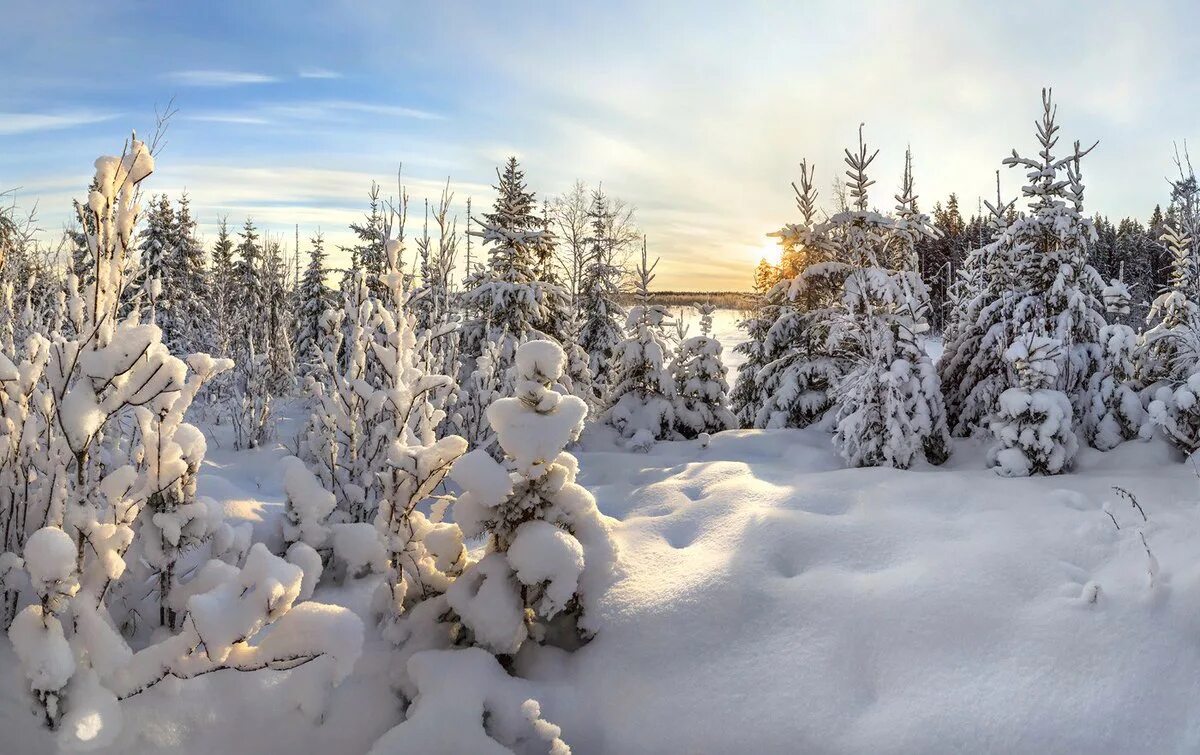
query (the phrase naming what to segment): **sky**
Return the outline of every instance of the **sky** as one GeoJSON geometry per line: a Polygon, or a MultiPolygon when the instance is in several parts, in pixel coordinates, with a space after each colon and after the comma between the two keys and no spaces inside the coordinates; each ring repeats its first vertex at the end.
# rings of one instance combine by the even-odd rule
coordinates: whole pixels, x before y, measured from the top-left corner
{"type": "MultiPolygon", "coordinates": [[[[823,205],[861,122],[869,145],[877,148],[872,205],[891,208],[908,145],[923,210],[955,191],[968,211],[994,192],[995,171],[1014,147],[1032,154],[1042,86],[1053,86],[1064,141],[1101,142],[1083,164],[1089,211],[1146,217],[1167,195],[1174,141],[1200,144],[1200,86],[1191,31],[1200,20],[1200,8],[1185,3],[909,2],[466,2],[416,3],[391,0],[174,3],[122,0],[98,2],[0,0],[5,37],[0,54],[0,191],[14,188],[21,208],[34,206],[47,235],[60,230],[87,183],[96,155],[118,153],[131,128],[147,134],[169,101],[178,109],[146,192],[189,193],[205,239],[211,242],[220,216],[237,225],[246,217],[290,242],[299,224],[303,250],[318,227],[334,246],[349,243],[348,224],[362,215],[372,180],[394,195],[399,165],[411,198],[410,235],[425,198],[435,198],[448,178],[460,213],[468,195],[477,210],[494,199],[495,167],[509,154],[518,156],[538,197],[560,194],[579,178],[635,205],[651,254],[661,256],[656,288],[682,290],[747,290],[753,265],[771,248],[768,232],[797,219],[791,186],[803,157],[814,163],[823,205]]],[[[1023,176],[1002,168],[1005,196],[1019,192],[1023,176]]]]}

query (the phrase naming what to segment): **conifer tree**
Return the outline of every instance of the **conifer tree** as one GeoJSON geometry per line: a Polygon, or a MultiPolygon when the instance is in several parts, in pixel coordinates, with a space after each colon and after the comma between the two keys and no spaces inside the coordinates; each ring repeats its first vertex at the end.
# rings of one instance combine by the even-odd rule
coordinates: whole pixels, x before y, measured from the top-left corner
{"type": "Polygon", "coordinates": [[[1019,335],[1004,355],[1012,374],[1013,387],[1006,389],[998,399],[997,408],[990,420],[992,433],[996,442],[989,454],[989,460],[999,474],[1010,477],[1062,473],[1070,468],[1078,448],[1078,442],[1072,426],[1073,409],[1066,393],[1055,389],[1066,356],[1060,344],[1053,339],[1026,332],[1019,335]]]}
{"type": "Polygon", "coordinates": [[[298,309],[296,315],[296,326],[294,340],[296,354],[298,363],[311,363],[319,360],[318,339],[321,332],[321,319],[325,312],[334,307],[334,294],[325,281],[329,271],[326,266],[327,254],[324,245],[324,238],[319,230],[310,240],[309,262],[301,279],[297,296],[298,309]]]}
{"type": "Polygon", "coordinates": [[[934,235],[927,218],[917,210],[912,177],[910,156],[906,154],[905,169],[894,218],[888,218],[868,209],[867,189],[872,183],[866,172],[878,152],[869,153],[860,126],[858,151],[845,153],[852,208],[831,218],[826,238],[836,247],[841,269],[832,270],[843,280],[841,302],[831,318],[829,342],[851,366],[838,382],[834,392],[836,411],[834,443],[845,460],[853,466],[890,466],[907,469],[918,455],[937,465],[949,457],[949,440],[940,388],[934,368],[917,339],[927,328],[928,294],[916,270],[915,240],[934,235]]]}
{"type": "Polygon", "coordinates": [[[1189,454],[1200,448],[1200,403],[1196,399],[1196,391],[1200,386],[1200,306],[1196,301],[1197,276],[1192,249],[1192,240],[1169,224],[1162,240],[1172,256],[1168,284],[1151,306],[1149,321],[1152,325],[1143,335],[1137,358],[1137,378],[1150,399],[1148,409],[1151,420],[1175,446],[1189,454]]]}
{"type": "Polygon", "coordinates": [[[645,241],[637,271],[637,304],[630,309],[626,325],[629,335],[616,348],[613,358],[614,381],[608,395],[608,407],[602,418],[641,451],[647,449],[654,441],[671,438],[674,433],[674,383],[667,368],[666,360],[671,348],[664,330],[671,325],[671,318],[665,306],[650,303],[650,290],[658,260],[649,263],[645,241]]]}
{"type": "Polygon", "coordinates": [[[1043,113],[1036,126],[1040,149],[1036,158],[1021,157],[1016,151],[1002,162],[1009,167],[1026,167],[1028,183],[1021,190],[1028,202],[1028,213],[1012,221],[986,254],[981,266],[986,268],[981,292],[968,305],[968,315],[957,328],[955,343],[949,344],[941,363],[942,382],[947,386],[948,404],[955,433],[965,435],[984,424],[1000,394],[1013,385],[1014,372],[1003,369],[1003,355],[1022,333],[1057,340],[1064,358],[1053,387],[1068,395],[1080,424],[1086,413],[1091,376],[1101,368],[1100,330],[1105,324],[1098,295],[1104,283],[1088,261],[1088,245],[1096,238],[1093,222],[1083,214],[1084,187],[1079,164],[1092,148],[1083,151],[1077,141],[1068,155],[1056,158],[1054,150],[1059,138],[1056,112],[1049,90],[1043,90],[1043,113]]]}
{"type": "Polygon", "coordinates": [[[817,192],[812,184],[816,169],[802,160],[800,186],[793,185],[802,223],[787,225],[775,234],[782,246],[781,259],[787,260],[793,277],[781,280],[765,296],[765,302],[758,315],[762,323],[753,323],[764,330],[760,346],[746,348],[761,366],[752,374],[746,371],[745,380],[752,381],[753,389],[746,414],[753,410],[753,426],[761,428],[804,427],[820,419],[831,406],[833,386],[840,380],[844,367],[839,357],[826,348],[833,309],[839,304],[840,269],[831,266],[834,250],[826,238],[824,226],[815,223],[817,192]]]}
{"type": "Polygon", "coordinates": [[[465,571],[446,592],[447,601],[466,627],[470,641],[504,657],[516,653],[527,640],[571,646],[590,638],[596,629],[593,613],[599,589],[615,564],[615,546],[590,494],[575,481],[578,464],[563,448],[578,437],[588,410],[580,398],[560,394],[554,387],[560,376],[565,358],[559,345],[546,341],[530,341],[521,346],[516,359],[517,395],[495,401],[486,411],[489,423],[497,435],[505,458],[500,464],[479,449],[457,460],[450,475],[464,491],[454,504],[455,516],[467,537],[487,535],[484,557],[465,571]]]}
{"type": "Polygon", "coordinates": [[[671,368],[675,386],[675,428],[685,438],[693,438],[705,433],[713,433],[735,428],[736,420],[728,408],[729,385],[726,378],[727,369],[721,361],[722,347],[720,342],[712,336],[712,316],[716,308],[707,303],[696,303],[695,307],[700,315],[701,335],[690,338],[681,338],[671,368]]]}
{"type": "MultiPolygon", "coordinates": [[[[579,328],[578,345],[588,354],[590,370],[595,377],[606,374],[605,366],[624,336],[623,324],[626,314],[619,300],[623,271],[616,258],[618,241],[614,236],[613,216],[607,196],[598,188],[593,193],[588,215],[591,227],[590,236],[584,240],[589,250],[582,265],[578,308],[584,318],[579,328]]],[[[605,390],[601,380],[597,391],[605,390]]]]}
{"type": "Polygon", "coordinates": [[[524,178],[515,158],[509,158],[503,172],[498,171],[497,198],[493,209],[479,221],[480,230],[471,232],[489,246],[488,264],[468,280],[469,289],[462,295],[462,306],[475,314],[464,348],[477,353],[478,344],[485,340],[494,340],[500,343],[500,366],[505,372],[511,364],[518,346],[525,341],[545,337],[562,340],[569,316],[569,303],[565,289],[538,279],[538,260],[552,240],[543,220],[534,214],[534,194],[527,189],[524,178]]]}

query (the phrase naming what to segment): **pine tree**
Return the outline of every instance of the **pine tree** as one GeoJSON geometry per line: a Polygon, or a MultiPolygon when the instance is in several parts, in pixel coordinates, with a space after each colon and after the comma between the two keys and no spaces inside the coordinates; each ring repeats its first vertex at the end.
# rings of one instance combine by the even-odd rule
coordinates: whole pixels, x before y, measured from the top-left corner
{"type": "Polygon", "coordinates": [[[637,270],[637,304],[630,309],[626,325],[629,335],[617,347],[613,356],[614,381],[608,395],[608,407],[602,418],[641,451],[647,449],[654,441],[671,438],[674,433],[674,383],[667,368],[666,359],[672,349],[663,330],[672,324],[666,306],[650,304],[650,290],[658,260],[649,263],[645,242],[643,242],[641,262],[637,270]]]}
{"type": "MultiPolygon", "coordinates": [[[[1118,322],[1107,325],[1100,331],[1100,342],[1104,350],[1102,369],[1093,375],[1089,389],[1089,402],[1086,428],[1089,444],[1102,451],[1110,450],[1125,441],[1149,435],[1150,427],[1139,393],[1141,387],[1136,378],[1136,360],[1139,340],[1137,334],[1127,325],[1118,322]]],[[[1117,277],[1102,291],[1109,316],[1115,319],[1129,314],[1131,296],[1128,287],[1117,277]]]]}
{"type": "Polygon", "coordinates": [[[1064,360],[1053,387],[1068,395],[1080,424],[1087,411],[1088,386],[1094,373],[1101,368],[1102,352],[1098,339],[1104,320],[1098,295],[1104,283],[1088,261],[1087,249],[1096,237],[1092,221],[1083,215],[1083,186],[1079,164],[1091,149],[1081,150],[1077,141],[1067,157],[1054,157],[1059,128],[1049,90],[1043,90],[1043,114],[1037,125],[1038,158],[1024,158],[1015,151],[1002,162],[1009,167],[1026,167],[1029,183],[1021,189],[1029,203],[1027,214],[1010,221],[1002,207],[991,207],[998,228],[1002,222],[1006,229],[979,255],[978,268],[983,270],[980,291],[971,299],[940,364],[943,385],[947,386],[947,404],[955,434],[965,435],[985,423],[1001,393],[1013,386],[1014,372],[1004,369],[1003,355],[1022,333],[1058,341],[1064,360]]]}
{"type": "Polygon", "coordinates": [[[754,325],[764,329],[760,347],[749,347],[753,361],[762,364],[754,373],[745,372],[745,381],[753,381],[753,392],[743,412],[743,420],[753,411],[752,426],[762,428],[805,427],[820,419],[832,405],[831,389],[840,380],[845,367],[841,359],[826,348],[832,314],[838,302],[842,268],[832,264],[834,251],[815,217],[817,196],[813,183],[815,169],[802,160],[800,186],[793,185],[802,223],[787,225],[773,235],[780,239],[783,259],[793,276],[780,281],[766,294],[754,325]]]}
{"type": "Polygon", "coordinates": [[[905,169],[894,218],[888,218],[868,209],[867,189],[872,183],[866,172],[878,152],[869,153],[860,126],[858,152],[845,151],[853,210],[833,216],[826,234],[838,250],[843,281],[841,303],[831,319],[829,341],[851,364],[834,389],[836,412],[834,443],[845,460],[853,466],[891,466],[906,469],[919,454],[935,465],[945,461],[950,451],[940,387],[933,365],[917,340],[928,328],[925,318],[929,297],[917,271],[915,240],[936,235],[926,216],[917,210],[912,177],[910,155],[906,154],[905,169]]]}
{"type": "Polygon", "coordinates": [[[716,308],[707,303],[696,303],[695,307],[701,317],[701,335],[690,338],[681,337],[671,369],[675,385],[675,428],[685,438],[694,438],[702,434],[732,429],[736,426],[736,420],[728,408],[728,394],[727,369],[721,361],[722,347],[719,341],[712,336],[712,316],[716,308]]]}
{"type": "Polygon", "coordinates": [[[170,279],[170,288],[163,291],[172,311],[172,329],[165,329],[164,334],[172,349],[185,353],[210,352],[216,345],[210,282],[205,252],[196,234],[196,222],[191,214],[190,201],[186,192],[180,197],[175,215],[175,242],[173,260],[174,270],[170,279]]]}
{"type": "Polygon", "coordinates": [[[581,273],[578,309],[583,315],[578,336],[578,346],[588,354],[590,371],[597,379],[597,399],[601,398],[606,386],[599,376],[607,374],[606,366],[624,335],[623,324],[626,314],[619,297],[624,272],[616,259],[618,242],[613,233],[613,216],[608,199],[599,187],[593,194],[588,214],[592,233],[585,241],[588,249],[581,273]]]}
{"type": "Polygon", "coordinates": [[[373,181],[368,194],[369,202],[369,210],[360,223],[351,223],[350,227],[359,242],[354,246],[342,250],[350,253],[351,261],[351,269],[363,271],[368,289],[372,294],[382,293],[383,287],[380,278],[384,271],[386,256],[384,245],[388,235],[386,227],[387,220],[380,194],[380,187],[373,181]]]}
{"type": "Polygon", "coordinates": [[[1149,321],[1154,324],[1144,333],[1137,358],[1137,378],[1150,399],[1148,409],[1152,421],[1174,445],[1189,454],[1200,448],[1200,406],[1196,400],[1196,388],[1200,386],[1200,306],[1196,302],[1197,276],[1192,249],[1192,240],[1169,224],[1162,240],[1172,256],[1167,286],[1155,300],[1150,310],[1149,321]]]}
{"type": "Polygon", "coordinates": [[[559,394],[553,386],[560,377],[565,357],[559,345],[546,341],[530,341],[521,346],[516,359],[517,395],[495,401],[486,412],[505,456],[502,466],[480,449],[467,454],[457,461],[450,475],[464,491],[454,504],[455,516],[467,538],[487,534],[484,558],[465,571],[446,592],[447,601],[468,631],[470,641],[504,657],[516,653],[526,640],[572,646],[595,633],[594,610],[599,591],[615,562],[615,546],[590,494],[575,481],[578,464],[563,448],[578,437],[588,410],[581,398],[559,394]]]}
{"type": "Polygon", "coordinates": [[[326,266],[327,254],[325,250],[323,235],[318,231],[310,240],[311,246],[308,264],[301,279],[297,296],[298,307],[296,315],[296,327],[294,339],[297,361],[301,363],[309,363],[319,360],[318,339],[321,332],[321,319],[325,312],[334,306],[334,293],[328,286],[325,281],[329,271],[326,266]]]}
{"type": "Polygon", "coordinates": [[[498,171],[497,198],[492,211],[483,216],[480,230],[470,232],[490,247],[488,265],[471,277],[461,300],[462,306],[477,316],[469,326],[464,348],[476,351],[482,340],[494,340],[500,343],[501,370],[507,370],[515,356],[516,349],[523,342],[545,337],[561,341],[570,317],[568,296],[562,287],[538,279],[538,262],[551,240],[543,219],[534,214],[534,194],[527,189],[515,158],[510,158],[503,173],[498,171]]]}
{"type": "Polygon", "coordinates": [[[1060,344],[1053,339],[1023,332],[1005,352],[1005,358],[1012,373],[1013,386],[1002,393],[990,422],[996,444],[989,453],[989,461],[999,474],[1010,477],[1027,476],[1035,474],[1057,474],[1069,470],[1078,448],[1078,443],[1072,425],[1073,408],[1065,392],[1052,388],[1057,384],[1066,355],[1060,344]]]}
{"type": "Polygon", "coordinates": [[[125,308],[136,306],[139,300],[146,304],[151,321],[157,324],[170,320],[170,312],[159,312],[169,308],[162,305],[163,292],[174,287],[174,282],[170,279],[175,270],[175,248],[177,240],[177,232],[175,215],[169,199],[164,193],[151,199],[145,218],[145,228],[140,238],[140,260],[139,273],[126,293],[125,308]]]}

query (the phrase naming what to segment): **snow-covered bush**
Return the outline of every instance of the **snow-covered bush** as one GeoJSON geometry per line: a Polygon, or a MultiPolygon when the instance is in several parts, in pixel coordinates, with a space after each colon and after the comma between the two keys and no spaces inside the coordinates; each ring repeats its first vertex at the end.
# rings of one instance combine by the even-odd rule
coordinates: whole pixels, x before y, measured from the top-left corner
{"type": "Polygon", "coordinates": [[[560,346],[544,340],[525,343],[517,353],[518,395],[496,401],[486,412],[506,457],[503,466],[478,449],[457,460],[450,475],[464,491],[454,504],[455,517],[467,537],[487,534],[485,557],[469,568],[447,589],[446,598],[470,633],[473,642],[501,655],[515,654],[527,637],[569,645],[595,632],[588,612],[615,560],[615,549],[604,521],[588,491],[576,483],[577,461],[562,449],[578,436],[588,409],[580,398],[563,395],[552,388],[563,368],[564,356],[560,346]]]}
{"type": "Polygon", "coordinates": [[[1186,454],[1190,455],[1200,449],[1200,371],[1189,375],[1186,380],[1170,385],[1160,385],[1152,395],[1148,408],[1149,418],[1164,434],[1171,443],[1186,454]]]}
{"type": "Polygon", "coordinates": [[[716,308],[708,304],[696,304],[696,309],[701,315],[701,335],[681,340],[671,367],[675,388],[675,427],[678,433],[686,438],[694,438],[703,433],[713,433],[734,428],[737,422],[728,408],[729,385],[726,378],[727,369],[721,361],[722,347],[720,342],[712,336],[712,315],[716,308]]]}
{"type": "Polygon", "coordinates": [[[638,303],[630,309],[627,322],[628,337],[617,345],[614,354],[613,377],[607,396],[609,404],[601,419],[616,428],[623,437],[631,439],[640,432],[654,440],[670,439],[674,433],[674,385],[666,361],[671,346],[663,330],[671,325],[670,315],[665,306],[650,304],[650,288],[657,262],[649,263],[644,243],[638,273],[638,303]]]}
{"type": "Polygon", "coordinates": [[[1035,474],[1058,474],[1069,469],[1079,447],[1072,425],[1072,407],[1065,393],[1053,388],[1060,375],[1064,352],[1056,340],[1039,336],[1027,335],[1016,341],[1004,354],[1014,374],[1017,386],[1002,393],[991,421],[991,430],[998,443],[989,451],[989,460],[999,474],[1010,477],[1027,476],[1035,474]]]}
{"type": "MultiPolygon", "coordinates": [[[[1152,428],[1143,405],[1136,379],[1136,363],[1139,347],[1139,337],[1129,326],[1118,323],[1105,326],[1100,332],[1100,342],[1103,349],[1102,369],[1092,376],[1089,392],[1089,402],[1086,427],[1091,445],[1100,450],[1110,450],[1126,440],[1148,437],[1152,428]]],[[[1121,281],[1115,278],[1103,292],[1107,312],[1115,315],[1128,314],[1130,310],[1130,296],[1128,287],[1121,281]]]]}
{"type": "Polygon", "coordinates": [[[295,543],[303,543],[317,551],[328,550],[330,533],[329,518],[337,506],[334,494],[326,490],[315,475],[297,457],[286,457],[281,464],[284,469],[285,509],[281,525],[284,545],[290,546],[295,543]]]}
{"type": "Polygon", "coordinates": [[[321,364],[308,379],[308,390],[315,403],[301,441],[300,454],[320,480],[323,487],[333,493],[339,509],[351,522],[370,523],[375,517],[381,493],[380,476],[387,471],[389,448],[394,441],[431,443],[445,416],[442,406],[452,386],[448,376],[426,373],[420,356],[413,316],[404,310],[405,295],[399,243],[393,239],[386,244],[385,271],[380,279],[381,295],[370,296],[362,272],[350,275],[343,310],[326,312],[322,319],[321,364]]]}
{"type": "Polygon", "coordinates": [[[371,749],[371,755],[397,755],[401,753],[466,753],[494,755],[517,753],[545,753],[549,755],[569,755],[570,749],[561,738],[560,728],[542,718],[538,701],[529,698],[528,683],[509,675],[492,656],[476,647],[458,650],[426,651],[414,655],[408,662],[408,671],[418,691],[405,716],[405,721],[386,733],[371,749]]]}
{"type": "MultiPolygon", "coordinates": [[[[196,475],[205,452],[204,437],[182,417],[204,383],[230,364],[198,353],[180,360],[163,344],[160,328],[120,315],[135,238],[138,184],[154,169],[149,148],[134,137],[121,157],[100,157],[87,203],[77,205],[92,272],[82,290],[72,273],[66,303],[69,328],[29,338],[16,366],[7,358],[0,362],[0,382],[4,387],[3,473],[7,480],[22,466],[29,486],[7,500],[4,569],[11,574],[20,551],[32,601],[14,619],[8,632],[46,724],[61,728],[67,746],[102,746],[112,739],[118,700],[137,693],[169,675],[188,676],[220,668],[293,667],[326,653],[340,662],[321,679],[322,690],[348,673],[357,651],[353,616],[338,609],[305,608],[288,621],[294,632],[276,624],[269,636],[253,641],[259,629],[288,613],[300,581],[300,570],[276,559],[259,546],[241,572],[226,564],[199,572],[207,586],[236,571],[240,576],[238,587],[218,586],[199,595],[178,583],[176,565],[181,554],[211,539],[213,556],[238,548],[243,536],[220,522],[220,507],[196,495],[196,475]],[[180,632],[135,654],[116,630],[128,618],[116,610],[120,598],[131,611],[139,607],[147,580],[156,581],[161,623],[172,629],[181,594],[192,592],[180,632]],[[326,636],[320,629],[332,621],[340,627],[326,636]],[[129,561],[135,572],[121,590],[129,561]]],[[[319,696],[305,694],[305,709],[315,713],[319,696]]]]}

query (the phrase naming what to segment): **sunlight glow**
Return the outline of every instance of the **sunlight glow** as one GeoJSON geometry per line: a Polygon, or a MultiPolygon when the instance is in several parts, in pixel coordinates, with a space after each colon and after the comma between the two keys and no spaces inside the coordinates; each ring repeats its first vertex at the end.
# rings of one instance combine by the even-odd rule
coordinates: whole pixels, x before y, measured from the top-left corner
{"type": "Polygon", "coordinates": [[[768,241],[759,249],[754,252],[754,261],[756,262],[761,259],[766,259],[769,264],[776,265],[780,265],[782,256],[782,248],[776,241],[768,241]]]}

